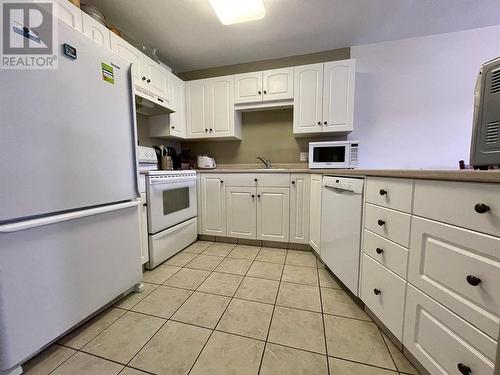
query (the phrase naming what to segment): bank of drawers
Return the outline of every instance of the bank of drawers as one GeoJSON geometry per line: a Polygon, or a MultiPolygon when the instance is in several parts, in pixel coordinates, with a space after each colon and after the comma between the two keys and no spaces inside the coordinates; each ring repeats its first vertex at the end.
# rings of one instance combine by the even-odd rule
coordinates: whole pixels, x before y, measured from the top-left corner
{"type": "Polygon", "coordinates": [[[386,326],[431,373],[460,373],[457,366],[462,363],[464,372],[469,367],[474,374],[492,374],[494,355],[500,324],[500,184],[489,184],[420,180],[368,178],[366,187],[365,221],[363,233],[363,257],[361,281],[361,297],[366,304],[386,326]],[[388,299],[394,306],[394,310],[387,307],[388,299]],[[373,293],[373,288],[380,289],[380,294],[373,293]]]}
{"type": "Polygon", "coordinates": [[[242,187],[245,186],[255,186],[278,187],[290,187],[290,173],[228,173],[225,177],[226,186],[242,187]]]}

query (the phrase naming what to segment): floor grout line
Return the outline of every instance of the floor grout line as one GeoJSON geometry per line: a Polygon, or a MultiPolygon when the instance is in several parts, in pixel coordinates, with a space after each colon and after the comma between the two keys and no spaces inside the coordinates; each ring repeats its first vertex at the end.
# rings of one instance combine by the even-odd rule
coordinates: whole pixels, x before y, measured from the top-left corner
{"type": "Polygon", "coordinates": [[[326,357],[327,371],[328,375],[330,375],[331,371],[329,362],[328,357],[328,345],[326,333],[326,329],[324,313],[323,302],[319,272],[317,269],[318,286],[320,301],[321,315],[323,327],[324,341],[326,357]]]}

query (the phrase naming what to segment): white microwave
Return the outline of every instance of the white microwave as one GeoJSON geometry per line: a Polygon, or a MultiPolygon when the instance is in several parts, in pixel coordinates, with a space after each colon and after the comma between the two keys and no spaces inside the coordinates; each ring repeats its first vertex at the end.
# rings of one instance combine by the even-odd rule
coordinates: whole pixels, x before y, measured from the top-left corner
{"type": "Polygon", "coordinates": [[[339,168],[344,169],[357,167],[358,155],[358,141],[328,141],[324,142],[309,142],[309,168],[339,168]]]}

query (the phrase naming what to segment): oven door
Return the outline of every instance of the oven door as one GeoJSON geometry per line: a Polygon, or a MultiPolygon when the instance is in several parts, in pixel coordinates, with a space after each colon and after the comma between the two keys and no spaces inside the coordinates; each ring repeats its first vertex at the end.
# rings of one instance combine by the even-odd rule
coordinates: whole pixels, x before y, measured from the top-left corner
{"type": "Polygon", "coordinates": [[[350,158],[349,151],[349,144],[334,144],[330,145],[326,144],[324,145],[311,145],[309,152],[309,158],[310,168],[349,168],[349,162],[350,158]]]}
{"type": "Polygon", "coordinates": [[[154,234],[197,216],[196,178],[188,178],[173,179],[163,182],[152,182],[150,178],[147,179],[147,194],[148,230],[150,234],[154,234]]]}

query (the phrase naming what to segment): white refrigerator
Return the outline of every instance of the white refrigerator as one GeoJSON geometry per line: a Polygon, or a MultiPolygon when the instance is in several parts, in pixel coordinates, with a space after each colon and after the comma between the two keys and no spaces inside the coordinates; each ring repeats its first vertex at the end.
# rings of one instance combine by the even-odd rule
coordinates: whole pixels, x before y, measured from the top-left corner
{"type": "Polygon", "coordinates": [[[0,374],[8,373],[80,322],[141,281],[142,274],[140,251],[135,123],[135,106],[129,64],[62,22],[58,22],[59,68],[54,70],[0,70],[0,374]],[[64,42],[77,50],[77,58],[73,59],[61,54],[64,42]],[[110,66],[113,80],[103,78],[103,73],[110,77],[110,66]]]}

